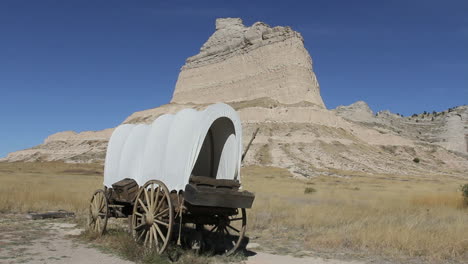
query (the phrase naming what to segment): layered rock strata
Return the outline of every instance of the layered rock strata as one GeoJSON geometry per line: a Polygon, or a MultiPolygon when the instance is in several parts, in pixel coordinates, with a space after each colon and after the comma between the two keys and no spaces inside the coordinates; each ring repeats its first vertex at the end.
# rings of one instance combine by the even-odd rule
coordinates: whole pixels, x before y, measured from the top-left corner
{"type": "Polygon", "coordinates": [[[215,32],[201,48],[200,53],[187,59],[186,64],[182,67],[171,102],[176,103],[209,103],[221,101],[227,102],[252,100],[257,98],[268,97],[282,103],[297,103],[303,101],[311,102],[320,108],[324,108],[317,79],[313,71],[311,58],[304,46],[302,35],[288,27],[271,27],[264,23],[258,22],[249,27],[244,26],[240,18],[228,18],[226,19],[217,19],[215,32]]]}

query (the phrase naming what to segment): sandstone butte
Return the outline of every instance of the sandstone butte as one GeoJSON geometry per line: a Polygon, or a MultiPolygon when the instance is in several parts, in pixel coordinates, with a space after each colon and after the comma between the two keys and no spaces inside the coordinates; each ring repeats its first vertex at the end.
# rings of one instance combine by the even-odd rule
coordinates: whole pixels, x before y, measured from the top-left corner
{"type": "MultiPolygon", "coordinates": [[[[288,27],[271,27],[264,23],[258,22],[249,27],[244,26],[240,18],[221,18],[216,20],[216,30],[201,48],[199,53],[189,58],[181,69],[171,102],[156,108],[133,113],[122,123],[150,123],[161,114],[172,113],[187,107],[202,109],[211,103],[226,102],[235,108],[240,114],[243,124],[245,145],[254,130],[259,127],[260,131],[245,160],[245,165],[265,165],[285,168],[298,178],[322,175],[384,174],[403,175],[447,175],[466,178],[468,169],[468,106],[462,106],[438,113],[422,114],[410,117],[405,117],[385,111],[374,114],[365,102],[360,101],[349,106],[341,106],[332,110],[327,110],[320,95],[320,87],[312,66],[312,60],[304,45],[302,35],[288,27]],[[413,162],[416,157],[420,162],[413,162]]],[[[0,161],[32,161],[103,162],[108,140],[114,129],[76,133],[71,131],[57,133],[48,137],[42,145],[12,153],[0,161]]]]}

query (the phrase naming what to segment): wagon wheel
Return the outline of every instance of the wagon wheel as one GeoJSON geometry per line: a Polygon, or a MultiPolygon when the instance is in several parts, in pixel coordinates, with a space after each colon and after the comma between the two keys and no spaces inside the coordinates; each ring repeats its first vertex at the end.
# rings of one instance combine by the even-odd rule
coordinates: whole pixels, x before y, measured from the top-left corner
{"type": "Polygon", "coordinates": [[[150,180],[139,190],[135,200],[133,211],[132,224],[133,236],[137,242],[143,242],[144,246],[156,249],[157,253],[162,254],[166,248],[171,237],[174,220],[174,214],[169,191],[162,181],[154,180],[150,180]]]}
{"type": "Polygon", "coordinates": [[[101,235],[105,232],[106,227],[108,218],[108,211],[109,213],[108,203],[105,192],[101,189],[95,191],[90,201],[89,211],[88,218],[88,229],[92,232],[96,234],[101,235]]]}
{"type": "Polygon", "coordinates": [[[234,253],[238,249],[242,242],[245,234],[247,221],[246,215],[246,211],[243,207],[242,209],[236,209],[236,214],[231,216],[223,215],[216,216],[216,223],[208,226],[207,230],[208,234],[207,234],[209,241],[206,242],[214,243],[215,251],[217,252],[221,251],[228,256],[234,253]]]}

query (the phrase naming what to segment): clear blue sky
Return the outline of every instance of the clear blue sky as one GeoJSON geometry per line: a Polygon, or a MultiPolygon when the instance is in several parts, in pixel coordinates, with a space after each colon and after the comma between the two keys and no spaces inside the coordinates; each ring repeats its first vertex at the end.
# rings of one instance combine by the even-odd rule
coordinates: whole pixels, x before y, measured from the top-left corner
{"type": "Polygon", "coordinates": [[[96,1],[1,0],[0,5],[0,157],[10,152],[40,144],[45,137],[58,131],[71,130],[79,131],[103,129],[116,126],[133,112],[158,106],[170,100],[180,68],[187,57],[196,54],[201,46],[214,31],[214,22],[217,17],[241,17],[247,26],[262,20],[271,26],[288,25],[303,34],[306,47],[311,54],[321,87],[322,96],[328,108],[349,104],[359,100],[365,100],[374,111],[386,109],[406,115],[426,111],[438,111],[468,103],[468,1],[435,1],[431,0],[371,1],[324,0],[320,1],[230,1],[226,4],[221,1],[96,1]]]}

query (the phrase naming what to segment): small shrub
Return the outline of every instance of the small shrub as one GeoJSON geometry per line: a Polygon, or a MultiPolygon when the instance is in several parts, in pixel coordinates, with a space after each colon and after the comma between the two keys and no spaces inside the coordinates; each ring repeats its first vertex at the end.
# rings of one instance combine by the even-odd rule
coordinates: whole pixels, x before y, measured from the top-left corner
{"type": "Polygon", "coordinates": [[[420,162],[420,159],[416,157],[416,158],[413,159],[413,162],[418,163],[420,162]]]}
{"type": "Polygon", "coordinates": [[[308,194],[316,192],[316,189],[311,187],[306,187],[304,191],[304,194],[308,194]]]}
{"type": "Polygon", "coordinates": [[[464,206],[468,206],[468,184],[465,184],[461,186],[461,190],[464,201],[464,206]]]}

